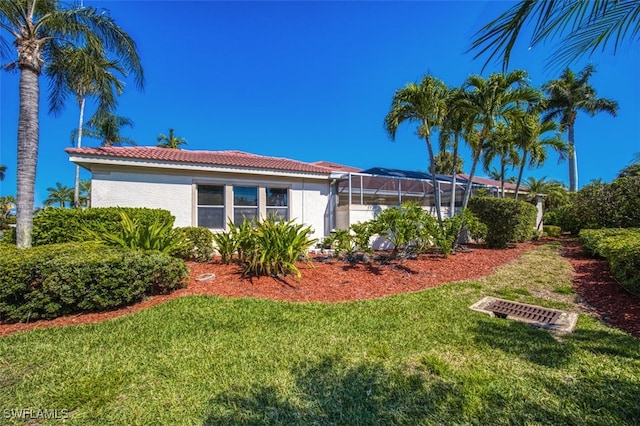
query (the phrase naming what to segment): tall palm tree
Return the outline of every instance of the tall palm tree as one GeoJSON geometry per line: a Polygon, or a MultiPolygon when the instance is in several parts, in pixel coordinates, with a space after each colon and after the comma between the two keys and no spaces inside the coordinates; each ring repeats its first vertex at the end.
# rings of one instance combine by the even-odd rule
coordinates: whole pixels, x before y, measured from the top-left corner
{"type": "Polygon", "coordinates": [[[521,0],[477,32],[469,50],[478,51],[474,59],[485,54],[489,55],[483,69],[495,58],[501,58],[503,70],[508,69],[511,53],[518,38],[528,24],[533,24],[533,31],[529,44],[531,48],[541,43],[560,37],[562,42],[549,59],[549,64],[558,63],[566,65],[586,54],[590,55],[600,48],[613,45],[613,53],[625,42],[636,43],[640,40],[640,2],[633,0],[566,0],[562,1],[552,0],[521,0]]]}
{"type": "Polygon", "coordinates": [[[440,127],[446,115],[448,90],[444,82],[430,75],[426,75],[419,83],[409,83],[404,87],[395,91],[392,100],[390,110],[384,119],[384,126],[390,138],[395,140],[398,127],[405,122],[418,124],[417,135],[425,139],[430,162],[429,171],[431,176],[435,199],[437,218],[440,224],[442,220],[440,204],[440,192],[438,182],[434,171],[435,157],[431,137],[432,132],[440,127]]]}
{"type": "MultiPolygon", "coordinates": [[[[124,83],[117,78],[114,72],[126,77],[128,72],[115,60],[110,60],[101,46],[86,45],[79,48],[72,46],[65,46],[58,51],[47,67],[46,74],[50,79],[52,89],[50,95],[50,112],[57,114],[63,110],[65,101],[70,94],[75,95],[80,111],[76,146],[81,148],[85,106],[87,97],[96,97],[99,102],[98,110],[109,110],[117,105],[116,95],[121,95],[124,90],[124,83]]],[[[75,165],[74,206],[80,207],[80,165],[75,165]]]]}
{"type": "Polygon", "coordinates": [[[519,164],[520,160],[520,156],[515,143],[516,136],[513,127],[508,125],[504,122],[498,122],[488,141],[482,160],[483,164],[483,169],[495,179],[499,180],[501,184],[500,189],[500,195],[503,199],[505,195],[505,182],[512,179],[506,177],[507,167],[519,164]],[[497,158],[499,161],[499,168],[494,172],[491,168],[491,163],[497,158]]]}
{"type": "Polygon", "coordinates": [[[184,138],[175,136],[175,130],[169,127],[169,135],[160,134],[157,138],[158,142],[157,146],[163,148],[176,149],[180,149],[180,145],[184,145],[188,142],[184,138]]]}
{"type": "Polygon", "coordinates": [[[71,203],[73,200],[73,188],[62,185],[60,182],[57,182],[55,187],[51,187],[47,188],[48,194],[48,198],[44,202],[45,206],[50,206],[59,202],[59,206],[63,208],[66,207],[67,202],[71,203]]]}
{"type": "Polygon", "coordinates": [[[518,198],[520,188],[525,167],[532,168],[540,167],[547,160],[547,148],[551,148],[557,152],[561,161],[568,157],[569,150],[569,146],[559,137],[558,132],[559,127],[557,122],[553,121],[541,121],[540,117],[538,113],[529,111],[519,120],[513,123],[516,130],[516,138],[515,143],[521,153],[521,160],[519,164],[519,170],[516,183],[515,198],[518,198]]]}
{"type": "MultiPolygon", "coordinates": [[[[132,145],[138,145],[133,139],[120,135],[122,127],[133,127],[134,124],[132,120],[126,117],[116,115],[109,111],[103,111],[99,110],[90,120],[88,120],[84,129],[84,136],[100,140],[103,147],[115,146],[119,146],[127,144],[132,145]]],[[[77,137],[78,129],[75,129],[72,133],[71,137],[73,141],[77,137]]]]}
{"type": "Polygon", "coordinates": [[[576,75],[568,67],[564,70],[559,79],[551,81],[542,86],[549,98],[545,101],[545,111],[544,120],[559,120],[562,131],[568,131],[568,142],[571,149],[569,156],[569,191],[576,191],[578,187],[578,175],[577,156],[575,144],[575,123],[579,111],[585,112],[592,116],[600,112],[606,112],[614,116],[617,116],[618,105],[615,101],[604,98],[597,98],[596,90],[589,84],[589,79],[595,70],[594,65],[588,65],[576,75]]]}
{"type": "Polygon", "coordinates": [[[17,225],[16,232],[17,246],[23,248],[31,246],[31,236],[33,220],[36,163],[39,140],[39,78],[45,65],[54,57],[57,48],[88,41],[92,44],[102,44],[106,50],[122,60],[125,67],[131,71],[136,71],[138,82],[142,84],[143,76],[138,54],[134,41],[123,29],[119,27],[106,11],[100,11],[92,7],[64,6],[59,0],[1,0],[0,5],[0,34],[8,34],[9,38],[0,38],[0,54],[4,58],[9,56],[9,45],[15,46],[15,58],[8,69],[18,69],[20,74],[19,91],[18,155],[17,164],[17,225]]]}
{"type": "Polygon", "coordinates": [[[543,97],[540,91],[529,86],[527,82],[528,73],[521,70],[515,70],[506,74],[493,73],[486,79],[478,75],[472,75],[468,77],[465,83],[466,92],[463,107],[474,117],[474,121],[480,128],[477,143],[472,143],[472,163],[468,179],[469,183],[466,188],[462,207],[466,209],[471,194],[473,177],[477,166],[489,142],[490,137],[498,122],[509,120],[523,108],[523,104],[537,102],[543,97]]]}
{"type": "Polygon", "coordinates": [[[447,103],[448,107],[446,116],[443,123],[439,134],[440,138],[440,147],[441,153],[447,152],[447,148],[451,147],[451,166],[446,173],[450,173],[452,177],[450,202],[449,211],[449,217],[453,217],[455,213],[455,205],[457,185],[457,175],[462,172],[462,160],[458,154],[460,138],[463,137],[468,140],[472,140],[476,134],[473,131],[473,116],[468,109],[464,108],[464,93],[462,88],[454,88],[449,90],[447,103]]]}
{"type": "Polygon", "coordinates": [[[0,180],[4,180],[7,168],[5,165],[0,165],[0,180]]]}

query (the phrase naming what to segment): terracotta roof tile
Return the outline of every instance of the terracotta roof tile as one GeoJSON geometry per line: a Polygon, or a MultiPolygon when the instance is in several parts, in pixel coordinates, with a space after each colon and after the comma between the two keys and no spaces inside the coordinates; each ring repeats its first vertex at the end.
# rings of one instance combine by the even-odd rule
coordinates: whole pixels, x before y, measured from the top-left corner
{"type": "Polygon", "coordinates": [[[182,163],[205,164],[234,167],[322,174],[329,174],[331,170],[319,165],[283,158],[263,156],[239,151],[201,151],[163,148],[155,147],[108,147],[92,148],[68,148],[64,150],[70,154],[134,159],[182,163]]]}

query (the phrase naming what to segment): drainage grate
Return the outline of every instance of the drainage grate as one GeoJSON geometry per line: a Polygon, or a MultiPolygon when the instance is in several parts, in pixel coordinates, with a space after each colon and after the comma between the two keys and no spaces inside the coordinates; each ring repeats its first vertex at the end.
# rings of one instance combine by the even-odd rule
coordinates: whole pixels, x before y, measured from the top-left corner
{"type": "Polygon", "coordinates": [[[562,312],[550,309],[503,300],[494,300],[494,301],[485,306],[484,309],[494,313],[498,317],[503,318],[512,317],[522,319],[522,320],[548,324],[554,324],[559,318],[562,312]]]}

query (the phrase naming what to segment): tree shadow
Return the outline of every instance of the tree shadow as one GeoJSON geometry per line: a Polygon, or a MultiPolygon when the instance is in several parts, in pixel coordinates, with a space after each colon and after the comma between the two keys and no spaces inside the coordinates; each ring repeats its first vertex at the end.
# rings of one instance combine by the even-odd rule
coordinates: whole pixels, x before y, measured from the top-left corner
{"type": "Polygon", "coordinates": [[[484,344],[504,352],[546,367],[561,367],[569,361],[575,352],[574,346],[570,340],[557,339],[548,331],[534,327],[528,324],[508,319],[499,319],[483,318],[478,321],[475,329],[470,330],[474,333],[474,340],[478,343],[484,344]]]}
{"type": "Polygon", "coordinates": [[[334,357],[326,357],[317,364],[293,369],[297,392],[286,395],[271,385],[248,388],[238,388],[219,394],[210,400],[208,413],[203,425],[236,424],[251,425],[280,424],[360,424],[364,425],[413,424],[424,422],[434,413],[446,409],[445,405],[452,404],[460,409],[463,396],[457,393],[454,386],[436,378],[427,384],[428,376],[417,372],[404,372],[399,369],[386,368],[377,362],[362,362],[356,365],[348,365],[334,357]]]}

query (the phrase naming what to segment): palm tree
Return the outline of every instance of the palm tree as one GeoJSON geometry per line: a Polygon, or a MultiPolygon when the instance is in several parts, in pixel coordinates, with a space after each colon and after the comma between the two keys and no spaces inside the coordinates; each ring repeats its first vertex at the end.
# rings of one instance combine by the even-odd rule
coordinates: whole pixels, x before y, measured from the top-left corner
{"type": "Polygon", "coordinates": [[[384,126],[390,138],[394,140],[399,126],[404,122],[414,123],[418,124],[417,135],[425,139],[430,162],[429,171],[431,176],[435,199],[437,218],[440,224],[442,220],[440,205],[440,192],[438,182],[434,171],[435,157],[431,140],[431,132],[440,127],[446,115],[448,90],[444,82],[428,74],[418,83],[409,83],[404,87],[395,91],[392,100],[390,110],[384,119],[384,126]]]}
{"type": "Polygon", "coordinates": [[[558,136],[558,123],[554,121],[541,121],[539,114],[532,112],[528,112],[520,119],[513,123],[516,129],[516,137],[515,141],[516,145],[521,151],[521,160],[519,164],[519,170],[516,183],[515,196],[517,200],[525,167],[532,168],[540,167],[547,160],[547,148],[550,147],[556,151],[559,155],[559,161],[565,160],[569,152],[569,146],[558,136]]]}
{"type": "Polygon", "coordinates": [[[515,132],[513,127],[509,126],[504,122],[498,122],[488,141],[482,160],[483,164],[483,169],[495,179],[500,181],[501,185],[500,190],[500,195],[503,199],[505,195],[505,181],[512,180],[506,178],[506,170],[508,166],[513,166],[519,164],[520,160],[520,156],[515,145],[515,132]],[[491,164],[497,157],[499,161],[499,169],[491,170],[491,164]]]}
{"type": "Polygon", "coordinates": [[[485,54],[489,55],[483,69],[495,58],[502,58],[503,71],[508,69],[511,52],[523,29],[529,24],[535,23],[529,44],[530,48],[556,37],[563,37],[558,49],[549,59],[549,64],[558,63],[566,65],[587,54],[591,55],[597,50],[612,44],[614,55],[619,46],[626,42],[633,44],[640,40],[640,2],[615,0],[567,0],[563,1],[551,0],[520,0],[518,3],[479,30],[469,49],[478,51],[474,59],[485,54]]]}
{"type": "Polygon", "coordinates": [[[640,152],[634,153],[634,158],[630,164],[621,169],[617,177],[618,178],[628,177],[633,176],[640,176],[640,152]]]}
{"type": "Polygon", "coordinates": [[[472,187],[471,183],[475,174],[476,167],[489,143],[489,139],[499,121],[508,120],[522,108],[524,103],[538,102],[542,97],[540,91],[529,86],[526,80],[529,75],[524,71],[518,69],[506,74],[492,73],[487,80],[478,75],[473,75],[467,78],[465,85],[466,90],[463,106],[473,117],[475,123],[480,126],[478,138],[476,143],[471,139],[472,159],[471,169],[468,177],[469,183],[466,188],[462,207],[466,209],[471,193],[472,187]]]}
{"type": "Polygon", "coordinates": [[[48,193],[49,193],[48,197],[44,202],[45,206],[50,206],[56,203],[59,203],[59,206],[63,208],[66,207],[66,202],[72,203],[73,199],[73,188],[62,185],[60,182],[56,182],[56,187],[51,187],[47,188],[48,193]]]}
{"type": "Polygon", "coordinates": [[[434,165],[435,173],[438,174],[448,175],[452,175],[458,174],[463,172],[463,159],[457,155],[457,152],[454,153],[453,151],[442,150],[437,154],[435,156],[434,165]],[[455,162],[453,161],[455,156],[455,162]]]}
{"type": "Polygon", "coordinates": [[[546,195],[544,202],[544,210],[548,211],[552,208],[554,208],[566,203],[570,199],[565,184],[556,180],[547,180],[546,176],[536,180],[533,176],[527,179],[527,185],[529,189],[527,200],[532,201],[536,199],[538,194],[542,194],[546,195]]]}
{"type": "Polygon", "coordinates": [[[452,147],[450,168],[443,174],[451,174],[452,178],[450,203],[449,210],[449,217],[453,217],[455,213],[455,206],[457,183],[457,174],[462,172],[463,163],[458,153],[460,137],[471,140],[476,136],[473,130],[473,117],[468,110],[464,108],[464,91],[460,88],[454,88],[449,91],[447,100],[448,110],[440,131],[440,147],[441,153],[446,153],[449,147],[452,147]]]}
{"type": "MultiPolygon", "coordinates": [[[[85,136],[90,138],[99,139],[102,147],[119,146],[126,144],[132,145],[136,145],[135,141],[127,137],[121,136],[120,132],[123,127],[133,127],[134,124],[132,120],[126,117],[116,115],[109,111],[99,111],[87,122],[83,132],[85,136]]],[[[78,129],[72,132],[71,137],[73,141],[77,137],[78,129]]]]}
{"type": "Polygon", "coordinates": [[[0,180],[4,180],[7,168],[5,165],[0,165],[0,180]]]}
{"type": "Polygon", "coordinates": [[[157,146],[163,148],[180,149],[180,145],[184,145],[188,142],[184,138],[180,137],[176,137],[174,129],[170,128],[168,136],[161,134],[157,137],[158,142],[157,146]]]}
{"type": "Polygon", "coordinates": [[[595,69],[592,65],[588,65],[576,76],[569,68],[565,69],[558,80],[553,80],[542,86],[549,98],[545,101],[545,112],[544,121],[559,119],[561,130],[568,130],[568,142],[571,149],[569,153],[569,191],[576,191],[578,187],[578,177],[577,156],[575,144],[575,123],[579,111],[585,112],[592,116],[599,112],[606,112],[614,116],[617,116],[618,105],[615,101],[603,98],[597,98],[595,89],[588,82],[595,69]]]}
{"type": "Polygon", "coordinates": [[[90,207],[91,205],[91,180],[86,180],[84,179],[80,181],[80,191],[81,189],[80,198],[81,204],[84,204],[85,207],[90,207]]]}
{"type": "Polygon", "coordinates": [[[5,69],[18,69],[20,73],[17,176],[17,226],[16,231],[17,247],[22,248],[31,246],[31,236],[33,220],[36,163],[39,141],[39,77],[45,65],[52,59],[59,48],[87,41],[91,44],[101,44],[116,57],[122,59],[125,66],[137,76],[139,85],[143,82],[142,70],[134,41],[123,29],[119,27],[106,11],[100,11],[92,7],[64,6],[57,0],[1,0],[0,5],[0,31],[7,31],[10,39],[0,38],[0,54],[4,58],[9,55],[8,45],[15,45],[17,58],[5,69]]]}
{"type": "MultiPolygon", "coordinates": [[[[122,94],[124,90],[124,84],[115,76],[114,71],[126,78],[127,72],[117,61],[108,59],[102,46],[95,46],[87,45],[80,48],[73,46],[65,46],[59,50],[47,67],[46,74],[51,78],[50,111],[55,114],[60,113],[69,94],[75,95],[80,111],[76,146],[81,148],[85,105],[87,97],[97,97],[99,102],[98,110],[109,110],[116,105],[116,95],[122,94]]],[[[74,206],[79,208],[80,202],[80,165],[75,165],[74,206]]]]}

